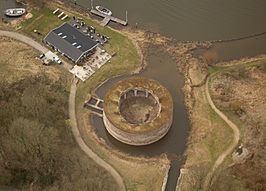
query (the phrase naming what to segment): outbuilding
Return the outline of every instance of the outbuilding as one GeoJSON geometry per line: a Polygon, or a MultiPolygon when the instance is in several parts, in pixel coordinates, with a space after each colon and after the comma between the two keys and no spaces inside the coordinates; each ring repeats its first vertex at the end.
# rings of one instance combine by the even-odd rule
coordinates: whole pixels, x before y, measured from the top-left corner
{"type": "Polygon", "coordinates": [[[97,42],[93,40],[88,36],[83,33],[69,23],[64,23],[59,27],[49,32],[47,36],[45,37],[44,41],[48,44],[55,50],[59,52],[63,55],[67,57],[75,63],[77,63],[81,61],[93,53],[98,44],[97,42]]]}

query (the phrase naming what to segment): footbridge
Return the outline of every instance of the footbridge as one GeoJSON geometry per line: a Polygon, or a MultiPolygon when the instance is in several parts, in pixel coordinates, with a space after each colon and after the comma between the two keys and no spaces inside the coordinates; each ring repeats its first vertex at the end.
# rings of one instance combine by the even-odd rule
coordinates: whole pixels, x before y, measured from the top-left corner
{"type": "Polygon", "coordinates": [[[91,97],[89,100],[85,101],[84,105],[84,109],[85,108],[89,109],[92,113],[99,116],[99,117],[103,117],[103,100],[97,97],[91,97]]]}

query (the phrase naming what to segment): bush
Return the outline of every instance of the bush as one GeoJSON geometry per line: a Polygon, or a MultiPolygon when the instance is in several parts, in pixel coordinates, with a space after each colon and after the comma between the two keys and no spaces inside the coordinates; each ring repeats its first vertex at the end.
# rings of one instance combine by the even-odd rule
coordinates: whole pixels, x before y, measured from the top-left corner
{"type": "Polygon", "coordinates": [[[214,64],[217,60],[218,57],[216,52],[210,51],[208,51],[203,54],[203,59],[205,63],[209,66],[215,65],[214,64]]]}
{"type": "Polygon", "coordinates": [[[55,82],[51,80],[43,73],[36,76],[29,76],[16,82],[9,83],[0,75],[0,170],[1,174],[0,179],[0,185],[10,186],[18,188],[38,190],[117,190],[116,186],[113,182],[112,177],[105,171],[97,166],[82,153],[77,146],[71,132],[66,123],[68,116],[67,107],[68,93],[65,88],[66,86],[62,78],[55,82]],[[105,180],[104,184],[101,180],[105,180]]]}

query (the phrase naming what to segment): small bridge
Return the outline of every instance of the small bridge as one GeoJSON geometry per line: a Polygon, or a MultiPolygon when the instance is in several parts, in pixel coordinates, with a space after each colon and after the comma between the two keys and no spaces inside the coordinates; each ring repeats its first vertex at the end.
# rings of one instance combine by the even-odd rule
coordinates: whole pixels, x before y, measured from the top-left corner
{"type": "Polygon", "coordinates": [[[87,102],[86,100],[84,104],[84,108],[85,108],[89,109],[92,113],[99,116],[100,117],[104,116],[103,115],[103,100],[99,98],[95,97],[91,97],[87,102]]]}

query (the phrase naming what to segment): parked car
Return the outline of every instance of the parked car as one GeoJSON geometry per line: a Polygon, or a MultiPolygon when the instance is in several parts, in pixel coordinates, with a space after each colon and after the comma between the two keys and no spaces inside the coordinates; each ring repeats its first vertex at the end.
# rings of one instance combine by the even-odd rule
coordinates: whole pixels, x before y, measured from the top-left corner
{"type": "Polygon", "coordinates": [[[44,59],[43,61],[43,65],[47,65],[47,66],[51,64],[52,60],[48,59],[44,59]]]}
{"type": "Polygon", "coordinates": [[[62,64],[62,61],[57,57],[53,57],[54,61],[58,63],[58,64],[62,64]]]}
{"type": "Polygon", "coordinates": [[[42,54],[38,57],[41,59],[43,59],[45,56],[45,54],[42,54]]]}

